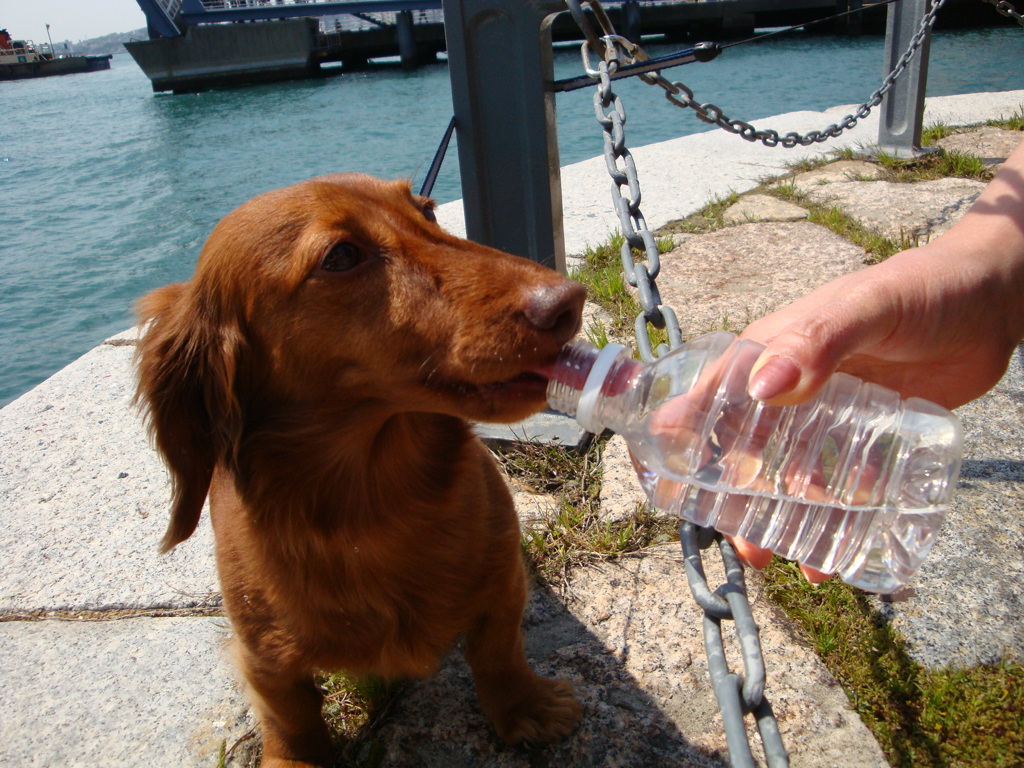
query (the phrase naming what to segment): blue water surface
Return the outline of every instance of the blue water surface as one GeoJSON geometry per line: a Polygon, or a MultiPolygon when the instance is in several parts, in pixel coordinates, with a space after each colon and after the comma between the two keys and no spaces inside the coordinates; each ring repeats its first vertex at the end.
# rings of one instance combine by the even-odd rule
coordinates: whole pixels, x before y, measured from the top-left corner
{"type": "MultiPolygon", "coordinates": [[[[324,79],[246,87],[182,96],[154,95],[145,76],[127,55],[117,55],[109,72],[0,83],[4,115],[0,132],[0,407],[20,395],[107,337],[132,325],[131,304],[153,287],[188,278],[207,234],[223,215],[255,194],[323,173],[355,170],[390,178],[407,177],[419,185],[452,113],[447,68],[443,61],[411,72],[393,66],[324,79]]],[[[672,69],[667,75],[688,84],[701,101],[713,101],[731,116],[751,121],[779,113],[863,102],[881,82],[883,40],[879,37],[842,38],[796,35],[729,49],[713,62],[672,69]]],[[[1024,88],[1024,32],[1017,28],[935,33],[932,44],[928,96],[1024,88]]],[[[627,139],[631,148],[709,129],[690,113],[669,105],[661,91],[634,80],[615,84],[628,110],[627,139]]],[[[589,89],[558,96],[560,160],[566,164],[599,155],[602,143],[589,89]]],[[[440,202],[460,198],[456,152],[453,146],[433,193],[440,202]]],[[[582,72],[578,48],[560,48],[556,53],[557,75],[566,78],[582,72]]],[[[672,49],[650,44],[653,56],[672,49]]]]}

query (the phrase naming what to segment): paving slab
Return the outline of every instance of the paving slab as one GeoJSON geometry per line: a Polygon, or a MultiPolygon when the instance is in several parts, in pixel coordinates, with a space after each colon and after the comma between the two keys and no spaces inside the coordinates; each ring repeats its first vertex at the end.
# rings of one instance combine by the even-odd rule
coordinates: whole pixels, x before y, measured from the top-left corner
{"type": "Polygon", "coordinates": [[[965,667],[1009,661],[1024,662],[1024,592],[1020,589],[1024,579],[1024,411],[1024,348],[1019,348],[1001,382],[986,395],[956,410],[965,430],[964,462],[953,503],[930,555],[908,587],[888,600],[875,600],[877,606],[907,640],[911,657],[931,668],[953,665],[965,667]]]}
{"type": "Polygon", "coordinates": [[[218,618],[141,618],[109,621],[8,621],[0,623],[0,680],[4,681],[0,704],[0,766],[107,768],[133,766],[188,768],[215,768],[222,744],[228,749],[254,725],[225,657],[226,620],[218,618]]]}
{"type": "Polygon", "coordinates": [[[131,404],[133,389],[133,345],[105,344],[94,349],[0,411],[0,526],[0,611],[42,610],[100,610],[122,608],[185,607],[210,604],[218,585],[211,557],[212,535],[206,514],[195,536],[167,555],[160,555],[157,549],[168,521],[169,482],[167,472],[149,444],[140,417],[131,404]]]}
{"type": "Polygon", "coordinates": [[[723,215],[723,220],[726,225],[740,224],[761,221],[783,222],[788,221],[799,221],[808,218],[809,213],[807,209],[799,205],[765,194],[749,194],[742,197],[725,211],[723,215]]]}
{"type": "Polygon", "coordinates": [[[805,221],[754,223],[725,228],[709,234],[677,237],[680,245],[662,257],[662,271],[657,281],[663,301],[676,311],[684,338],[720,329],[738,331],[754,320],[794,300],[830,280],[864,266],[865,252],[823,227],[805,221]]]}
{"type": "Polygon", "coordinates": [[[992,172],[996,172],[1003,162],[1021,141],[1020,132],[1007,130],[992,126],[980,126],[980,127],[951,135],[937,141],[936,145],[947,151],[966,153],[979,157],[992,172]]]}
{"type": "Polygon", "coordinates": [[[612,435],[604,445],[601,460],[600,516],[603,520],[611,522],[624,520],[635,514],[638,509],[650,509],[649,501],[638,483],[636,474],[629,456],[627,443],[621,435],[612,435]]]}
{"type": "Polygon", "coordinates": [[[883,169],[877,164],[861,160],[831,162],[824,166],[788,177],[782,183],[791,182],[798,192],[806,194],[819,187],[840,182],[845,182],[878,178],[883,173],[883,169]]]}
{"type": "Polygon", "coordinates": [[[898,242],[907,241],[907,246],[924,243],[948,230],[967,212],[986,184],[980,181],[956,178],[943,178],[912,183],[897,183],[885,181],[837,181],[828,184],[805,187],[808,196],[813,202],[836,207],[868,228],[875,230],[898,242]]]}

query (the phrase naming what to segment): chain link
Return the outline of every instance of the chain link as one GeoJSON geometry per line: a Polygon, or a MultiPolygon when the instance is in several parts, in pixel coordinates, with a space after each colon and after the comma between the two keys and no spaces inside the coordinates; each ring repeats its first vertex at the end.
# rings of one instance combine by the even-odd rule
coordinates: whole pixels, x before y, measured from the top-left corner
{"type": "Polygon", "coordinates": [[[704,637],[711,678],[723,719],[724,730],[733,768],[752,768],[756,767],[747,738],[744,715],[749,713],[754,716],[769,768],[782,768],[788,765],[788,759],[771,705],[764,695],[766,674],[757,628],[747,597],[742,564],[730,543],[713,531],[685,522],[680,526],[680,541],[684,553],[686,573],[694,598],[704,611],[704,637]],[[726,572],[726,582],[712,593],[706,581],[700,550],[709,546],[717,541],[726,572]],[[726,660],[721,624],[723,620],[734,620],[744,668],[743,678],[730,671],[726,660]]]}
{"type": "Polygon", "coordinates": [[[1024,15],[1016,11],[1013,5],[1005,0],[984,0],[982,1],[992,4],[995,8],[997,12],[1006,17],[1014,19],[1024,28],[1024,15]]]}

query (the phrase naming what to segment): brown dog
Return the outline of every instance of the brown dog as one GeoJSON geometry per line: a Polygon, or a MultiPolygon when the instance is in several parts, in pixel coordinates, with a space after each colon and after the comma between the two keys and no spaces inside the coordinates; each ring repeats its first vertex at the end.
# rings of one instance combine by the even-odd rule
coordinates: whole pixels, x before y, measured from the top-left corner
{"type": "Polygon", "coordinates": [[[520,627],[526,592],[517,520],[506,484],[465,420],[518,421],[544,406],[544,369],[579,328],[584,292],[582,286],[534,263],[453,237],[436,225],[431,200],[413,195],[407,185],[352,174],[321,177],[255,198],[227,216],[212,232],[191,281],[157,289],[139,303],[146,332],[140,343],[138,398],[147,410],[151,431],[173,477],[173,506],[164,551],[191,536],[208,493],[225,605],[238,639],[240,664],[263,726],[264,766],[326,764],[332,749],[312,674],[319,669],[404,678],[429,675],[461,633],[482,708],[506,742],[546,742],[569,734],[581,715],[568,684],[539,677],[527,667],[520,627]]]}

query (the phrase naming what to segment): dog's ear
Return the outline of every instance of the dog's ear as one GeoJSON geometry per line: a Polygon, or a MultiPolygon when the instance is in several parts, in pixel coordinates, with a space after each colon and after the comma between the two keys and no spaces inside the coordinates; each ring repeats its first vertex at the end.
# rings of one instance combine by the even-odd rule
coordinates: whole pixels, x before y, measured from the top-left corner
{"type": "Polygon", "coordinates": [[[241,433],[241,409],[235,390],[235,378],[242,338],[237,323],[225,322],[214,308],[205,306],[192,290],[191,284],[177,283],[155,290],[140,301],[136,309],[145,329],[137,351],[138,385],[134,401],[143,408],[151,435],[171,472],[173,493],[170,524],[161,544],[161,552],[166,552],[189,537],[196,529],[217,460],[234,460],[229,454],[241,433]]]}

